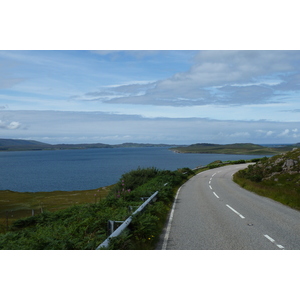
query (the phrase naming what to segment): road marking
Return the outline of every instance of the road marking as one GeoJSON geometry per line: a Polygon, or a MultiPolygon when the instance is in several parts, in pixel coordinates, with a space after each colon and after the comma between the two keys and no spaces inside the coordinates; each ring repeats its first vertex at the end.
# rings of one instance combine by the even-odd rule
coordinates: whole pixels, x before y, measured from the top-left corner
{"type": "Polygon", "coordinates": [[[171,228],[171,225],[173,218],[174,213],[177,200],[179,192],[180,192],[182,185],[178,190],[176,194],[174,202],[172,208],[166,231],[162,248],[162,250],[167,250],[167,245],[171,228]]]}
{"type": "Polygon", "coordinates": [[[210,179],[209,184],[211,184],[211,180],[210,179]]]}
{"type": "Polygon", "coordinates": [[[276,243],[274,239],[267,235],[264,235],[268,240],[275,244],[278,248],[283,249],[285,248],[283,246],[276,243]]]}
{"type": "Polygon", "coordinates": [[[244,218],[246,218],[238,212],[227,204],[225,205],[229,208],[243,219],[244,218]]]}
{"type": "Polygon", "coordinates": [[[218,199],[219,197],[214,191],[213,193],[218,199]]]}
{"type": "Polygon", "coordinates": [[[215,173],[212,175],[212,177],[217,174],[215,173]]]}
{"type": "Polygon", "coordinates": [[[267,235],[263,235],[273,243],[276,241],[269,236],[267,235]]]}
{"type": "Polygon", "coordinates": [[[211,185],[209,185],[210,189],[212,189],[211,185]]]}

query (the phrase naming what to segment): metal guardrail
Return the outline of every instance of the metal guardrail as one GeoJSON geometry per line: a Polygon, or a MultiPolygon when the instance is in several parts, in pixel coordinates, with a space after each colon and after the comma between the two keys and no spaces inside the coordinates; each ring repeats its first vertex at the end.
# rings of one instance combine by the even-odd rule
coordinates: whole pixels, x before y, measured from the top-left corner
{"type": "Polygon", "coordinates": [[[158,191],[157,191],[149,197],[137,210],[133,212],[131,216],[126,219],[115,231],[113,231],[111,235],[95,249],[98,250],[102,248],[106,248],[110,245],[109,244],[111,238],[119,236],[128,226],[131,223],[133,216],[139,212],[141,212],[151,201],[155,201],[158,193],[158,191]]]}

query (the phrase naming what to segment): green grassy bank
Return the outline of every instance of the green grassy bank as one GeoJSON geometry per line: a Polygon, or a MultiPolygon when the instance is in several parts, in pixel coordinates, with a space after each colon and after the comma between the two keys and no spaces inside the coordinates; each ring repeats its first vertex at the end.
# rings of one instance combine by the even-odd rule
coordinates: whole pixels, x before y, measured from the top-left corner
{"type": "MultiPolygon", "coordinates": [[[[119,181],[108,189],[104,198],[101,198],[99,190],[76,192],[71,193],[67,192],[37,193],[26,193],[16,194],[11,192],[3,191],[5,198],[16,205],[8,204],[12,208],[22,205],[39,208],[42,204],[43,212],[31,217],[16,220],[6,228],[6,223],[1,228],[7,232],[0,235],[0,249],[26,249],[30,250],[39,249],[93,250],[106,239],[108,235],[107,220],[123,221],[129,217],[135,209],[143,203],[142,198],[148,197],[158,190],[159,192],[157,201],[150,205],[141,213],[134,217],[128,229],[120,236],[112,240],[109,249],[154,249],[166,219],[177,189],[193,172],[189,169],[178,170],[173,172],[150,168],[135,170],[122,175],[119,181]],[[46,198],[51,199],[48,208],[52,207],[59,203],[60,209],[53,212],[46,210],[46,198]],[[63,209],[61,200],[69,201],[70,207],[63,209]],[[87,203],[80,204],[79,199],[87,203]],[[74,194],[78,194],[76,199],[74,194]],[[11,198],[15,197],[15,201],[11,198]]],[[[4,210],[9,208],[7,205],[4,210]]]]}
{"type": "Polygon", "coordinates": [[[30,193],[32,192],[15,192],[7,190],[0,190],[0,233],[6,231],[8,226],[9,226],[15,221],[21,218],[25,218],[30,216],[39,214],[46,211],[53,212],[68,208],[75,205],[94,203],[106,197],[112,187],[111,186],[91,190],[77,191],[70,191],[72,192],[64,191],[42,192],[30,193]]]}
{"type": "Polygon", "coordinates": [[[238,172],[233,176],[234,181],[242,187],[248,190],[256,193],[262,196],[270,198],[296,209],[300,210],[300,149],[295,149],[291,151],[285,153],[268,158],[264,158],[254,165],[250,165],[247,169],[238,172]]]}

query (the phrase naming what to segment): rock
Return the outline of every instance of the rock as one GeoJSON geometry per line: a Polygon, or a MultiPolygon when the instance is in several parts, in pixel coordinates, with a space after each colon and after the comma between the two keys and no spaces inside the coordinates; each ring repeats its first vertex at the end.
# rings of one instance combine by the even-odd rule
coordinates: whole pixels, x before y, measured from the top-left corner
{"type": "Polygon", "coordinates": [[[283,159],[282,158],[278,158],[275,162],[276,165],[283,161],[283,159]]]}
{"type": "Polygon", "coordinates": [[[295,164],[296,161],[297,164],[297,161],[292,160],[294,159],[287,159],[284,163],[282,167],[284,168],[282,169],[288,169],[292,168],[295,164]]]}

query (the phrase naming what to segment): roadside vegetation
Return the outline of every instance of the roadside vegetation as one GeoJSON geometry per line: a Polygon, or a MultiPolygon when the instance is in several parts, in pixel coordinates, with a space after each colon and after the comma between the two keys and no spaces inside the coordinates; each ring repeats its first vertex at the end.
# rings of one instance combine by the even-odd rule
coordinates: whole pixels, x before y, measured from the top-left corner
{"type": "Polygon", "coordinates": [[[42,192],[15,192],[7,190],[0,190],[0,233],[5,232],[10,225],[15,221],[21,218],[25,218],[45,212],[53,212],[71,207],[75,205],[96,203],[98,201],[105,198],[108,194],[112,186],[108,186],[92,190],[74,191],[64,191],[42,192]]]}
{"type": "MultiPolygon", "coordinates": [[[[93,197],[91,203],[72,205],[71,207],[53,212],[48,211],[44,207],[43,213],[14,221],[8,228],[4,228],[6,232],[0,235],[0,249],[26,249],[31,250],[46,249],[53,250],[57,249],[66,250],[76,249],[81,250],[93,250],[106,239],[109,234],[108,229],[108,220],[123,221],[130,216],[135,209],[143,203],[144,199],[152,195],[155,191],[159,191],[158,198],[153,204],[148,205],[147,209],[134,217],[128,229],[121,235],[111,241],[109,249],[154,249],[165,222],[177,188],[187,179],[195,173],[187,168],[174,171],[159,170],[155,168],[139,169],[124,174],[115,185],[111,186],[105,198],[93,197]]],[[[93,191],[87,197],[91,200],[93,191]]]]}
{"type": "Polygon", "coordinates": [[[265,157],[254,165],[250,165],[247,169],[241,170],[234,175],[234,181],[244,188],[263,196],[273,199],[300,211],[300,149],[296,148],[294,150],[268,158],[265,157]]]}

